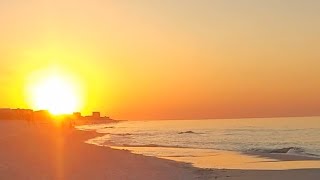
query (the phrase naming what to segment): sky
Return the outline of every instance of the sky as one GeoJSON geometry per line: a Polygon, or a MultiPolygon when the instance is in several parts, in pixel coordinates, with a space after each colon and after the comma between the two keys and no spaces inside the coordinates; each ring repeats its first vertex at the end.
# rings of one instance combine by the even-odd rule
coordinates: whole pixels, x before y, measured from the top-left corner
{"type": "Polygon", "coordinates": [[[26,91],[36,76],[41,76],[53,69],[75,80],[82,94],[82,106],[78,110],[87,113],[94,110],[117,119],[187,119],[291,116],[320,115],[320,0],[270,0],[266,1],[248,0],[138,0],[134,1],[130,0],[29,0],[0,0],[0,90],[1,96],[0,107],[8,107],[33,108],[28,99],[31,94],[26,91]]]}

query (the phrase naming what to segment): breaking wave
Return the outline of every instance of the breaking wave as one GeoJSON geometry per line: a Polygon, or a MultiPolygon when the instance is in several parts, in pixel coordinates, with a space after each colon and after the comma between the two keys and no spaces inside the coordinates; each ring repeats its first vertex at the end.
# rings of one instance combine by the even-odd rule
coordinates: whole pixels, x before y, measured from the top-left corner
{"type": "Polygon", "coordinates": [[[315,154],[309,153],[307,153],[306,150],[300,147],[286,147],[284,148],[278,148],[272,149],[264,148],[266,149],[254,148],[250,149],[246,152],[253,153],[267,153],[284,154],[296,155],[303,156],[313,156],[318,157],[320,156],[315,154]]]}

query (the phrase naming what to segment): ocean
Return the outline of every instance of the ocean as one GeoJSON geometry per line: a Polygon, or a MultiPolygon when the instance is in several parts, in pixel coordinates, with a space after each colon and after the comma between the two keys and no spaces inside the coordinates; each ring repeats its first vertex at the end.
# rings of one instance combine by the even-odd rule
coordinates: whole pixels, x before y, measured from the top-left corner
{"type": "Polygon", "coordinates": [[[96,130],[101,136],[88,140],[87,143],[103,146],[108,146],[123,149],[128,149],[137,153],[149,156],[164,157],[190,157],[212,151],[219,150],[243,153],[281,153],[304,156],[320,157],[320,117],[291,117],[289,118],[262,118],[240,119],[223,119],[201,120],[169,120],[147,121],[121,121],[117,123],[79,126],[78,129],[85,130],[96,130]]]}

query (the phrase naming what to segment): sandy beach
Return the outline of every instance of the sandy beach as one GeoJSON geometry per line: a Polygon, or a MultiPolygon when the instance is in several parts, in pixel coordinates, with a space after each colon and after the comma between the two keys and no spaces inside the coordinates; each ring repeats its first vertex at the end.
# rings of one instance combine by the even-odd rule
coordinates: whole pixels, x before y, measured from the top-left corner
{"type": "Polygon", "coordinates": [[[0,124],[1,135],[0,140],[0,180],[33,180],[37,179],[50,180],[87,180],[91,179],[98,180],[102,179],[119,180],[125,179],[140,180],[148,179],[158,180],[219,179],[237,180],[266,179],[282,179],[295,180],[302,179],[315,180],[320,179],[320,169],[271,170],[254,170],[202,169],[193,167],[189,164],[168,160],[134,154],[123,150],[117,150],[106,147],[101,147],[85,143],[83,142],[98,135],[94,132],[87,132],[76,130],[67,126],[63,127],[56,126],[52,124],[28,124],[23,121],[1,121],[0,124]]]}

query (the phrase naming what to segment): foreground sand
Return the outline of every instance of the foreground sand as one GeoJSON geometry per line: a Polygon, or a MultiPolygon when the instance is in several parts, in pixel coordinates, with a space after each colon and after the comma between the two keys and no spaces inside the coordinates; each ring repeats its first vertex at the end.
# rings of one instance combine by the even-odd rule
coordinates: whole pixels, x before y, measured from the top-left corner
{"type": "Polygon", "coordinates": [[[100,147],[83,143],[86,140],[95,136],[95,132],[82,132],[66,127],[62,128],[46,124],[33,124],[31,125],[21,121],[12,122],[6,121],[0,121],[0,180],[89,180],[120,180],[124,179],[143,180],[165,180],[212,179],[226,179],[231,180],[235,179],[240,180],[249,179],[286,179],[295,180],[302,179],[315,180],[320,179],[320,169],[298,170],[265,171],[251,170],[207,170],[195,168],[187,164],[133,154],[127,151],[117,150],[104,147],[100,147]]]}

